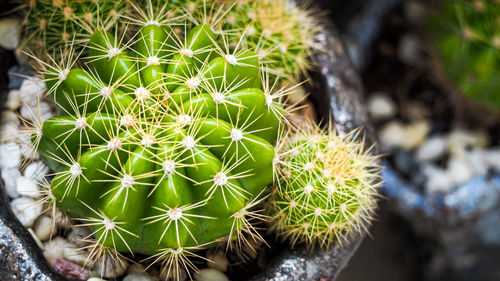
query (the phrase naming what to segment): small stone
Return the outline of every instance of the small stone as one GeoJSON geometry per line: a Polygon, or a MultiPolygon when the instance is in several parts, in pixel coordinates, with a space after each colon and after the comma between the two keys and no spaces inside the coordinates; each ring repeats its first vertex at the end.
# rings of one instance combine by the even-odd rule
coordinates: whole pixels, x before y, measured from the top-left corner
{"type": "Polygon", "coordinates": [[[425,5],[425,4],[419,1],[405,1],[403,6],[404,8],[404,12],[406,17],[411,24],[418,25],[422,24],[426,17],[428,9],[425,5]]]}
{"type": "Polygon", "coordinates": [[[381,130],[380,137],[381,143],[386,147],[398,147],[410,150],[420,145],[425,139],[430,130],[430,126],[428,122],[424,121],[418,121],[405,126],[398,121],[393,121],[388,124],[381,130]]]}
{"type": "Polygon", "coordinates": [[[427,164],[422,168],[423,172],[426,177],[426,185],[425,183],[426,192],[430,193],[437,192],[441,192],[445,193],[449,191],[454,185],[453,180],[449,176],[448,172],[431,164],[427,164]]]}
{"type": "Polygon", "coordinates": [[[442,136],[432,136],[425,141],[418,149],[416,153],[416,157],[417,161],[421,162],[425,162],[434,161],[438,159],[445,154],[447,146],[446,145],[446,139],[442,136]]]}
{"type": "Polygon", "coordinates": [[[496,147],[498,148],[495,148],[483,151],[483,158],[486,164],[490,168],[496,171],[496,172],[500,173],[500,148],[496,147]]]}
{"type": "Polygon", "coordinates": [[[67,238],[72,243],[78,246],[79,247],[85,247],[89,245],[89,243],[83,240],[90,238],[92,233],[90,229],[88,227],[84,226],[79,226],[77,227],[71,228],[71,230],[67,238]]]}
{"type": "Polygon", "coordinates": [[[447,170],[449,178],[453,180],[454,184],[458,185],[464,183],[473,177],[473,174],[468,164],[464,159],[457,157],[451,157],[448,161],[447,170]]]}
{"type": "Polygon", "coordinates": [[[65,214],[58,209],[57,208],[53,218],[53,219],[56,223],[56,225],[62,228],[69,228],[73,226],[71,219],[65,214]]]}
{"type": "Polygon", "coordinates": [[[468,131],[460,129],[456,129],[449,134],[447,139],[447,143],[448,149],[452,155],[457,156],[463,157],[466,151],[475,148],[482,148],[486,147],[489,142],[489,138],[486,132],[482,131],[468,131]]]}
{"type": "Polygon", "coordinates": [[[43,244],[40,240],[36,235],[34,231],[32,230],[34,229],[29,228],[27,229],[30,234],[35,241],[38,247],[43,250],[44,248],[43,244]]]}
{"type": "Polygon", "coordinates": [[[92,277],[87,280],[88,281],[107,281],[107,280],[95,277],[92,277]]]}
{"type": "Polygon", "coordinates": [[[16,198],[20,196],[17,192],[17,178],[21,176],[20,170],[16,167],[14,168],[2,168],[1,171],[1,177],[4,183],[5,189],[7,193],[7,195],[11,198],[16,198]]]}
{"type": "Polygon", "coordinates": [[[225,274],[218,270],[214,269],[203,269],[201,270],[195,274],[195,280],[200,281],[229,281],[229,280],[225,275],[225,274]]]}
{"type": "Polygon", "coordinates": [[[5,18],[0,20],[0,46],[8,50],[13,50],[18,47],[20,41],[22,26],[21,20],[17,18],[5,18]]]}
{"type": "Polygon", "coordinates": [[[86,280],[89,276],[89,272],[85,269],[78,265],[67,260],[59,258],[57,258],[54,266],[57,272],[60,274],[64,277],[70,280],[86,280]]]}
{"type": "Polygon", "coordinates": [[[35,198],[38,198],[40,195],[40,187],[31,179],[23,176],[19,176],[21,177],[18,177],[16,183],[17,189],[17,193],[18,193],[23,196],[35,198]]]}
{"type": "Polygon", "coordinates": [[[75,246],[71,247],[66,247],[64,250],[64,257],[68,260],[77,264],[83,266],[90,263],[89,257],[89,253],[82,249],[78,248],[75,246]]]}
{"type": "Polygon", "coordinates": [[[152,276],[151,276],[146,273],[142,272],[143,273],[133,273],[126,276],[123,280],[124,281],[152,281],[154,280],[152,276]]]}
{"type": "Polygon", "coordinates": [[[54,116],[54,114],[49,104],[45,102],[40,102],[40,103],[36,105],[24,104],[21,106],[20,111],[20,115],[24,118],[33,122],[37,122],[42,123],[54,116]]]}
{"type": "Polygon", "coordinates": [[[399,42],[397,49],[397,55],[400,60],[404,63],[410,65],[418,65],[422,64],[423,58],[423,48],[421,42],[416,35],[408,33],[402,36],[399,42]]]}
{"type": "Polygon", "coordinates": [[[6,108],[15,111],[13,110],[17,110],[21,105],[21,101],[19,95],[19,90],[17,89],[14,89],[10,90],[7,96],[7,99],[5,103],[6,108]]]}
{"type": "Polygon", "coordinates": [[[30,227],[36,219],[42,212],[42,205],[34,200],[30,198],[24,197],[19,197],[10,202],[11,209],[21,223],[26,227],[30,227]]]}
{"type": "Polygon", "coordinates": [[[207,252],[207,259],[210,261],[206,263],[209,268],[211,268],[216,269],[222,272],[226,272],[228,268],[229,263],[227,258],[224,252],[218,251],[214,250],[216,251],[211,251],[207,252]]]}
{"type": "Polygon", "coordinates": [[[33,227],[35,235],[42,241],[44,241],[48,240],[51,236],[55,234],[56,230],[55,224],[54,224],[53,220],[49,216],[43,215],[38,218],[35,222],[33,227]]]}
{"type": "Polygon", "coordinates": [[[24,177],[31,179],[35,181],[40,182],[49,172],[49,168],[46,164],[41,161],[36,161],[38,162],[33,162],[31,163],[27,166],[26,167],[23,172],[24,177]]]}
{"type": "Polygon", "coordinates": [[[27,159],[34,160],[39,158],[39,156],[38,152],[36,148],[31,140],[31,136],[32,132],[25,131],[21,131],[23,132],[18,134],[17,140],[18,144],[19,144],[22,156],[27,159]]]}
{"type": "Polygon", "coordinates": [[[465,160],[469,167],[474,177],[475,176],[485,176],[488,172],[488,165],[485,160],[484,158],[484,154],[482,150],[478,148],[476,148],[471,151],[466,153],[466,155],[465,160]]]}
{"type": "Polygon", "coordinates": [[[126,261],[122,260],[118,260],[107,255],[105,255],[99,259],[95,264],[96,265],[92,268],[100,275],[98,276],[102,276],[106,278],[113,278],[121,275],[126,272],[128,265],[126,261]]]}
{"type": "Polygon", "coordinates": [[[404,142],[405,134],[405,128],[403,124],[401,122],[397,121],[391,121],[382,128],[379,135],[381,143],[383,146],[391,148],[392,147],[400,147],[403,142],[404,142]]]}
{"type": "Polygon", "coordinates": [[[369,98],[367,102],[367,107],[371,117],[376,121],[381,120],[387,119],[394,116],[398,112],[395,104],[389,96],[382,92],[378,93],[372,93],[369,98]]]}
{"type": "Polygon", "coordinates": [[[15,168],[19,169],[21,162],[21,153],[20,146],[17,144],[13,142],[9,142],[5,143],[1,143],[0,146],[0,167],[3,168],[15,168]]]}
{"type": "Polygon", "coordinates": [[[64,258],[64,249],[68,247],[74,247],[74,245],[70,243],[66,240],[63,238],[58,236],[51,240],[44,243],[44,255],[49,262],[50,264],[54,266],[55,264],[56,259],[60,259],[64,258]]]}
{"type": "Polygon", "coordinates": [[[128,274],[137,273],[142,273],[146,271],[145,267],[142,265],[137,263],[133,263],[135,264],[132,264],[128,267],[127,272],[128,274]]]}
{"type": "Polygon", "coordinates": [[[27,105],[33,107],[39,104],[46,91],[45,83],[40,78],[36,77],[28,77],[22,81],[19,91],[19,97],[23,105],[27,105]]]}

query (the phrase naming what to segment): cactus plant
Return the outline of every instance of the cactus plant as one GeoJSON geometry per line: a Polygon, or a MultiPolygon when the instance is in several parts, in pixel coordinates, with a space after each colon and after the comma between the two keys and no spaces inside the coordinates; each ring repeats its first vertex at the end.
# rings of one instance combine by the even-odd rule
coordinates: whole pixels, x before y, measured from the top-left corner
{"type": "MultiPolygon", "coordinates": [[[[42,50],[46,51],[50,54],[58,54],[67,47],[67,45],[74,41],[79,42],[85,41],[89,36],[88,31],[98,23],[103,23],[106,25],[112,25],[124,12],[125,6],[123,1],[103,0],[22,0],[23,5],[19,8],[25,7],[26,13],[24,24],[25,26],[24,34],[25,40],[25,45],[32,50],[42,50]]],[[[80,47],[75,51],[80,51],[80,47]]]]}
{"type": "Polygon", "coordinates": [[[332,127],[326,132],[309,122],[306,126],[300,128],[281,144],[274,161],[278,180],[277,187],[273,194],[272,202],[273,226],[276,232],[284,238],[290,239],[292,245],[304,242],[312,247],[318,245],[326,249],[334,242],[342,243],[351,234],[362,230],[371,219],[376,206],[379,168],[376,162],[377,157],[370,154],[371,148],[365,149],[364,141],[358,142],[360,131],[355,130],[341,137],[332,127]]]}
{"type": "MultiPolygon", "coordinates": [[[[191,18],[192,22],[208,24],[214,27],[215,33],[230,33],[236,35],[228,38],[230,46],[243,45],[253,50],[258,54],[263,66],[276,77],[299,81],[305,76],[312,65],[312,52],[314,45],[314,36],[318,30],[318,24],[313,10],[300,7],[295,3],[284,0],[197,0],[191,1],[183,0],[171,1],[170,6],[174,8],[175,14],[182,14],[191,18]]],[[[153,1],[158,5],[164,1],[153,1]]]]}
{"type": "Polygon", "coordinates": [[[436,48],[445,72],[463,94],[472,100],[479,102],[492,109],[500,109],[500,70],[499,66],[500,58],[500,34],[498,30],[498,23],[500,19],[500,5],[498,1],[492,0],[476,0],[465,1],[447,0],[434,15],[430,16],[427,29],[430,38],[436,48]]]}
{"type": "Polygon", "coordinates": [[[208,25],[200,24],[187,31],[174,31],[165,6],[156,10],[149,1],[146,10],[135,7],[138,17],[131,20],[140,29],[130,42],[124,43],[117,30],[114,34],[98,28],[90,35],[86,68],[71,68],[73,64],[52,65],[42,62],[47,89],[54,99],[59,115],[44,122],[41,131],[32,136],[41,157],[55,172],[50,188],[57,206],[73,218],[78,218],[92,229],[95,240],[92,254],[128,252],[150,255],[153,260],[165,262],[165,270],[179,272],[179,267],[193,265],[186,258],[199,249],[216,245],[223,241],[242,243],[249,238],[260,239],[250,221],[263,216],[253,209],[262,199],[261,195],[273,179],[274,146],[282,131],[284,110],[279,99],[262,90],[262,75],[257,54],[240,46],[234,48],[216,43],[221,41],[208,25]]]}

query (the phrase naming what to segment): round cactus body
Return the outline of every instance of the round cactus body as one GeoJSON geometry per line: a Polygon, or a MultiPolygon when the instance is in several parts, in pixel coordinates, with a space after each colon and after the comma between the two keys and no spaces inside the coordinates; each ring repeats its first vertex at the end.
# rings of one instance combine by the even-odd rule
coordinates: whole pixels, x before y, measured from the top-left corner
{"type": "Polygon", "coordinates": [[[45,74],[47,87],[55,101],[59,115],[44,122],[41,133],[34,136],[41,157],[56,172],[51,184],[51,190],[57,205],[69,215],[82,221],[91,228],[97,245],[121,252],[131,252],[156,256],[160,259],[178,263],[182,260],[178,257],[194,250],[215,245],[219,241],[241,240],[241,234],[251,231],[249,221],[253,218],[251,209],[273,179],[274,145],[282,128],[283,107],[261,90],[261,81],[258,56],[252,51],[240,48],[230,49],[216,43],[218,39],[209,26],[200,23],[185,33],[178,33],[158,17],[149,15],[140,22],[140,29],[129,44],[122,44],[120,37],[103,30],[97,30],[90,36],[87,68],[49,67],[45,74]]]}
{"type": "Polygon", "coordinates": [[[428,29],[429,36],[435,45],[442,60],[444,70],[462,93],[471,99],[493,109],[500,109],[500,33],[498,29],[500,18],[500,5],[498,1],[492,0],[485,0],[463,1],[449,0],[444,2],[438,14],[432,15],[429,20],[428,29]]]}
{"type": "Polygon", "coordinates": [[[290,139],[283,143],[275,161],[276,169],[280,179],[273,196],[274,227],[279,235],[290,239],[292,243],[304,242],[311,246],[317,245],[327,248],[334,241],[343,242],[350,234],[360,231],[370,220],[376,206],[377,190],[378,185],[376,181],[379,169],[375,162],[376,157],[371,155],[369,150],[364,150],[364,143],[356,141],[359,131],[354,131],[344,136],[339,136],[335,130],[331,129],[327,133],[312,125],[308,125],[306,129],[299,129],[290,139]]]}

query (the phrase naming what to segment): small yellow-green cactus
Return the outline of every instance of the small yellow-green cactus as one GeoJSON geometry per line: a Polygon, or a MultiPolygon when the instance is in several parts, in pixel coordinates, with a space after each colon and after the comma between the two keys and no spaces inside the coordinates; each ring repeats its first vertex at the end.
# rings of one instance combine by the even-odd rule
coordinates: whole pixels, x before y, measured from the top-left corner
{"type": "Polygon", "coordinates": [[[377,157],[370,154],[371,149],[365,149],[365,141],[357,142],[360,132],[356,130],[346,135],[341,136],[332,128],[325,132],[316,126],[311,124],[305,128],[298,129],[282,144],[274,161],[278,180],[272,201],[274,220],[274,229],[280,235],[291,240],[292,245],[304,242],[311,246],[318,245],[327,249],[334,241],[342,242],[351,234],[363,230],[372,218],[377,203],[378,173],[380,169],[376,162],[377,157]]]}

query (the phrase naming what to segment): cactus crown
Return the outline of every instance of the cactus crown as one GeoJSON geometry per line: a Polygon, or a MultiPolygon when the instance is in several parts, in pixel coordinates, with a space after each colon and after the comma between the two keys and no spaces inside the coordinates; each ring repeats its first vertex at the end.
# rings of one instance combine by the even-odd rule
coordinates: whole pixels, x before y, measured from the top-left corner
{"type": "Polygon", "coordinates": [[[500,34],[498,28],[500,20],[500,2],[492,0],[456,1],[444,1],[438,14],[432,15],[429,20],[428,31],[430,38],[434,43],[441,58],[445,72],[464,94],[471,99],[482,103],[490,108],[500,108],[500,71],[499,67],[500,57],[500,34]]]}
{"type": "Polygon", "coordinates": [[[326,133],[315,125],[311,124],[299,129],[291,137],[281,144],[274,162],[279,181],[273,196],[274,227],[278,234],[290,239],[293,244],[304,241],[310,246],[318,245],[326,249],[335,241],[341,243],[353,233],[360,232],[371,219],[376,205],[377,189],[379,185],[377,181],[377,174],[380,169],[376,162],[377,157],[370,155],[370,149],[365,149],[364,141],[358,143],[359,130],[353,131],[341,137],[332,127],[326,133]]]}
{"type": "Polygon", "coordinates": [[[261,196],[273,179],[274,145],[281,134],[285,112],[282,94],[274,95],[262,89],[262,75],[258,55],[241,45],[230,46],[227,39],[231,34],[215,34],[212,27],[205,24],[193,24],[177,17],[173,20],[165,6],[155,7],[149,1],[144,10],[134,5],[135,13],[130,19],[139,31],[128,41],[115,29],[114,34],[99,28],[92,32],[87,46],[88,56],[80,69],[64,58],[59,65],[41,63],[48,91],[55,101],[59,115],[44,122],[41,133],[32,136],[41,157],[55,172],[50,189],[58,207],[93,230],[92,257],[111,252],[119,258],[121,252],[149,254],[152,260],[164,262],[166,271],[178,271],[181,265],[192,265],[186,258],[196,250],[216,245],[222,241],[228,241],[229,245],[241,246],[248,239],[261,239],[250,221],[266,217],[254,209],[263,200],[261,196]]]}

